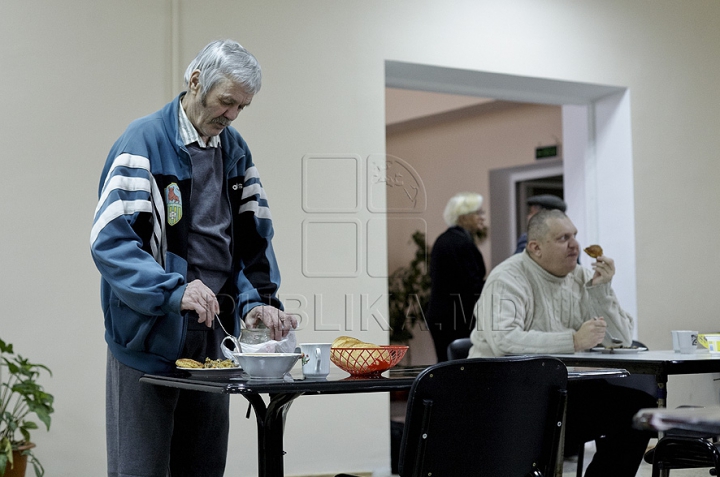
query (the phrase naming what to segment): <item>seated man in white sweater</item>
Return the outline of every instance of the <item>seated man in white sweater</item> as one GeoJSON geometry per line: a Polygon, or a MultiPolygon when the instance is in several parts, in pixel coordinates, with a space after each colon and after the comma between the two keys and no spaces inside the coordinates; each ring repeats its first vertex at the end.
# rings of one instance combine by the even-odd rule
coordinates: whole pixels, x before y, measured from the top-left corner
{"type": "MultiPolygon", "coordinates": [[[[577,230],[567,216],[560,210],[544,210],[532,217],[528,225],[528,243],[525,251],[512,256],[497,266],[489,275],[475,310],[478,325],[471,335],[473,344],[468,357],[483,357],[524,354],[570,353],[591,348],[602,343],[610,345],[608,334],[623,340],[624,345],[630,345],[632,340],[633,318],[621,308],[611,287],[611,280],[615,272],[614,261],[602,254],[593,265],[594,271],[582,268],[577,262],[580,246],[576,239],[577,230]]],[[[604,381],[592,380],[581,383],[569,383],[566,444],[596,440],[597,451],[586,472],[585,477],[597,476],[630,477],[635,476],[651,434],[632,429],[632,417],[639,408],[656,406],[655,398],[642,391],[612,385],[604,381]]]]}

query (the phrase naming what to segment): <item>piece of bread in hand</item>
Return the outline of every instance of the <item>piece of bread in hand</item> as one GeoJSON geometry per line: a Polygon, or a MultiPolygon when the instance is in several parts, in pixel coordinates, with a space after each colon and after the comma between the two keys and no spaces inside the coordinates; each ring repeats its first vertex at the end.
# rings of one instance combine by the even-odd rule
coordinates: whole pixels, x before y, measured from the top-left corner
{"type": "Polygon", "coordinates": [[[601,246],[597,245],[590,245],[584,249],[585,253],[587,253],[590,257],[595,259],[602,255],[603,255],[603,250],[601,246]]]}

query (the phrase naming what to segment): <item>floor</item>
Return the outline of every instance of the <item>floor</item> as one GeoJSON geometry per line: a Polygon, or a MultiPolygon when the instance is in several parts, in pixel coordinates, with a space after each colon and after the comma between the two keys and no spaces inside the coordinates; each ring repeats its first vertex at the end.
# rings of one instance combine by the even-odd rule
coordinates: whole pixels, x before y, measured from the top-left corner
{"type": "MultiPolygon", "coordinates": [[[[708,469],[686,469],[684,470],[673,470],[670,477],[709,477],[708,469]]],[[[564,461],[563,472],[562,477],[575,477],[577,468],[577,460],[573,459],[564,461]]],[[[643,461],[635,477],[651,477],[652,473],[652,466],[643,461]]],[[[584,468],[591,461],[594,451],[594,445],[591,443],[587,443],[584,461],[584,468]]],[[[655,445],[655,440],[651,440],[650,446],[655,445]]],[[[389,477],[399,477],[395,473],[389,477]]],[[[332,477],[330,476],[311,476],[314,477],[332,477]]]]}

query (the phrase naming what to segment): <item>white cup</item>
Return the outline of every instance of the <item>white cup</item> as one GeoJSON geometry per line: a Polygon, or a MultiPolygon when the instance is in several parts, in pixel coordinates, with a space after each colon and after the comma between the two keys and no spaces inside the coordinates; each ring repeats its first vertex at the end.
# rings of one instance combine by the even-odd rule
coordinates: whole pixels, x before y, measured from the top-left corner
{"type": "Polygon", "coordinates": [[[678,330],[672,330],[672,340],[673,348],[674,352],[679,353],[680,353],[680,349],[678,339],[678,330]]]}
{"type": "Polygon", "coordinates": [[[679,347],[680,353],[687,354],[691,354],[696,352],[697,347],[697,343],[698,331],[681,330],[677,330],[678,345],[679,347]]]}
{"type": "Polygon", "coordinates": [[[324,377],[329,374],[330,361],[331,343],[306,343],[300,345],[302,356],[302,370],[305,377],[315,378],[324,377]]]}

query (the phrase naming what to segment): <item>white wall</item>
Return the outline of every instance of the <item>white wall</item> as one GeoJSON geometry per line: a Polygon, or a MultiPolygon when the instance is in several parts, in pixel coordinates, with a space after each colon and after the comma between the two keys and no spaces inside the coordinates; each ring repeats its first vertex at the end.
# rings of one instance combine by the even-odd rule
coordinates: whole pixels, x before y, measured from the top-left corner
{"type": "MultiPolygon", "coordinates": [[[[102,475],[104,467],[104,348],[98,298],[98,275],[88,256],[88,237],[100,169],[108,149],[130,120],[158,109],[177,92],[177,79],[192,56],[211,39],[234,36],[258,56],[266,74],[263,89],[237,123],[254,151],[277,224],[276,246],[284,277],[281,293],[306,298],[308,319],[315,318],[314,295],[323,294],[323,326],[344,327],[346,294],[355,297],[352,333],[381,343],[387,337],[372,316],[384,313],[384,305],[361,312],[361,294],[373,299],[385,293],[384,279],[368,275],[366,263],[386,254],[383,242],[373,242],[369,250],[352,248],[314,266],[328,270],[362,257],[356,276],[326,279],[302,275],[302,224],[322,214],[302,210],[302,158],[311,154],[359,158],[362,168],[370,154],[384,154],[384,65],[386,60],[625,87],[631,92],[633,172],[639,327],[642,339],[653,348],[670,347],[669,331],[680,324],[706,331],[717,329],[716,311],[720,306],[715,277],[720,261],[714,242],[720,227],[713,205],[718,203],[720,171],[716,80],[720,75],[720,32],[715,25],[720,6],[715,0],[585,0],[455,0],[337,1],[221,0],[193,1],[0,0],[0,110],[4,119],[0,134],[0,245],[0,301],[4,310],[0,334],[22,354],[52,367],[54,375],[45,385],[56,396],[56,410],[51,433],[36,433],[37,452],[51,476],[102,475]],[[367,332],[357,331],[361,316],[371,323],[367,332]],[[179,15],[174,31],[171,14],[174,5],[179,15]]],[[[389,442],[387,395],[303,397],[292,406],[287,424],[287,475],[387,469],[389,442]],[[307,438],[306,429],[318,429],[316,442],[307,438]],[[351,431],[337,433],[338,422],[351,431]]],[[[235,397],[229,475],[255,474],[254,422],[242,419],[246,406],[235,397]]],[[[670,388],[670,405],[715,400],[717,392],[709,375],[670,388]]],[[[361,178],[362,201],[355,212],[322,216],[355,220],[362,228],[381,215],[367,208],[367,176],[361,178]]],[[[328,340],[341,331],[314,331],[314,322],[302,329],[300,340],[328,340]]]]}

